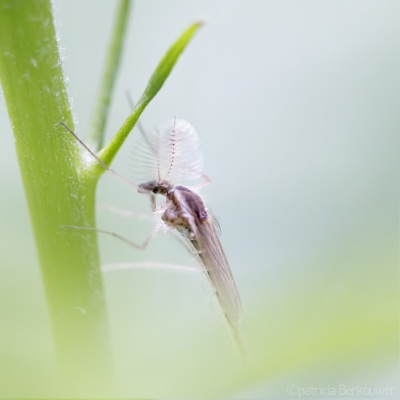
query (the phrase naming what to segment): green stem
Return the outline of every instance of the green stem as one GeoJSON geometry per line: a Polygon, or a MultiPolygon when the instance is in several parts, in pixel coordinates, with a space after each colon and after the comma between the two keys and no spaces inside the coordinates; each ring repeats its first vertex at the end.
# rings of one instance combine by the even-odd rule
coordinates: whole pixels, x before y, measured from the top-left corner
{"type": "Polygon", "coordinates": [[[54,343],[62,375],[70,389],[79,388],[81,396],[85,387],[92,395],[94,387],[104,394],[108,389],[111,373],[111,356],[108,339],[106,309],[95,234],[60,229],[60,225],[95,226],[94,208],[96,181],[81,180],[79,170],[83,165],[72,137],[68,136],[58,122],[63,121],[72,128],[73,124],[63,76],[49,0],[0,0],[0,79],[13,128],[17,153],[31,217],[52,326],[54,343]]]}
{"type": "MultiPolygon", "coordinates": [[[[74,129],[57,44],[51,10],[50,0],[0,0],[0,79],[13,128],[17,153],[31,217],[48,305],[56,353],[63,380],[67,385],[63,395],[104,396],[111,391],[112,364],[107,325],[105,298],[99,262],[96,233],[82,230],[62,229],[62,225],[95,227],[95,192],[97,183],[104,169],[96,163],[85,164],[79,155],[78,148],[74,138],[65,132],[59,121],[74,129]]],[[[189,27],[168,51],[152,75],[144,92],[132,113],[112,140],[100,154],[108,166],[146,106],[159,91],[179,57],[202,23],[198,22],[189,27]]],[[[110,57],[102,92],[108,100],[99,100],[98,108],[108,107],[125,30],[121,14],[127,10],[129,1],[121,0],[116,31],[114,37],[116,49],[110,57]]],[[[104,132],[105,118],[98,126],[99,132],[104,132]]]]}
{"type": "Polygon", "coordinates": [[[103,147],[104,141],[104,135],[112,94],[116,79],[122,54],[124,40],[128,23],[129,10],[131,6],[131,0],[120,0],[115,20],[111,42],[108,50],[101,88],[98,96],[93,119],[92,129],[90,133],[89,140],[95,144],[95,149],[96,151],[103,147]]]}

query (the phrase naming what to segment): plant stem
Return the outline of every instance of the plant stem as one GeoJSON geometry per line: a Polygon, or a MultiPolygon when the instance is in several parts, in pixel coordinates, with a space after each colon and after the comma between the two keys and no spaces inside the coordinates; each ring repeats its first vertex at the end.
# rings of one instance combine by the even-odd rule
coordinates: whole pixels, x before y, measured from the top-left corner
{"type": "Polygon", "coordinates": [[[104,141],[104,135],[112,94],[116,79],[122,54],[125,35],[128,22],[129,10],[131,6],[131,0],[120,0],[113,29],[112,39],[107,54],[105,68],[103,73],[102,84],[97,101],[93,118],[93,122],[89,138],[90,142],[94,143],[96,152],[103,147],[104,141]]]}
{"type": "Polygon", "coordinates": [[[108,339],[106,309],[95,234],[60,229],[60,225],[76,224],[84,226],[95,226],[94,208],[96,181],[81,180],[79,173],[82,163],[73,140],[57,122],[63,121],[73,129],[72,119],[63,76],[49,0],[0,0],[0,79],[13,128],[17,153],[31,217],[52,326],[54,344],[60,369],[64,381],[70,389],[76,388],[82,396],[86,389],[92,394],[95,387],[102,393],[107,392],[110,382],[111,356],[108,339]]]}
{"type": "MultiPolygon", "coordinates": [[[[0,0],[0,79],[13,129],[16,147],[35,237],[53,333],[54,344],[62,379],[66,384],[62,396],[105,396],[112,391],[112,360],[109,342],[104,292],[99,262],[96,232],[60,228],[64,225],[95,227],[95,192],[98,180],[105,169],[97,163],[85,164],[79,155],[76,141],[58,122],[63,122],[73,130],[73,123],[58,51],[50,0],[0,0]]],[[[197,22],[189,27],[168,51],[152,75],[142,96],[131,114],[111,141],[100,154],[105,163],[109,165],[143,111],[158,92],[169,75],[177,60],[201,24],[197,22]]],[[[121,0],[111,53],[102,92],[104,98],[97,105],[106,115],[120,55],[126,22],[122,15],[129,6],[129,1],[121,0]]],[[[97,126],[102,137],[106,120],[102,119],[97,126]]]]}

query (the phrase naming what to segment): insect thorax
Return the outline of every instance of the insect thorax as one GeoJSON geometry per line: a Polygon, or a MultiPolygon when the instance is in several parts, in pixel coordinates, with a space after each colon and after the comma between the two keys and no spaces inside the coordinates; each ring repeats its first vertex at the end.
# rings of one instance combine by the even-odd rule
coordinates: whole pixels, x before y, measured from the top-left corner
{"type": "Polygon", "coordinates": [[[193,231],[194,227],[208,219],[207,211],[203,201],[199,195],[187,188],[182,186],[176,186],[168,192],[167,201],[168,206],[162,218],[167,224],[187,228],[191,231],[193,231]]]}

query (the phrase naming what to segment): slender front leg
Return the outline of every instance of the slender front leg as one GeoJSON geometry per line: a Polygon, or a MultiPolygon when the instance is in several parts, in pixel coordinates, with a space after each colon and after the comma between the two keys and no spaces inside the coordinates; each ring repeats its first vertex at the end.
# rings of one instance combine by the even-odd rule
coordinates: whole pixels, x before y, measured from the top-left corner
{"type": "Polygon", "coordinates": [[[103,162],[85,143],[63,122],[59,122],[59,125],[63,126],[77,141],[81,146],[89,152],[89,153],[97,162],[99,164],[107,171],[112,175],[124,183],[136,189],[138,188],[137,184],[131,181],[118,173],[103,162]]]}

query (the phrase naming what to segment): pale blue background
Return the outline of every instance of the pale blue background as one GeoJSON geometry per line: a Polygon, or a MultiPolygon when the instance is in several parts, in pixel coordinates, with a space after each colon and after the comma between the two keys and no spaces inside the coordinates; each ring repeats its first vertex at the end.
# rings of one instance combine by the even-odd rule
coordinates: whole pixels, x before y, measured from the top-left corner
{"type": "MultiPolygon", "coordinates": [[[[182,56],[164,88],[143,115],[142,122],[149,130],[176,115],[189,120],[196,128],[204,145],[205,171],[214,181],[204,192],[207,202],[221,221],[223,243],[240,291],[245,313],[244,325],[253,361],[244,367],[235,353],[223,323],[201,279],[196,275],[154,271],[121,271],[105,275],[112,336],[121,395],[129,396],[164,397],[209,395],[242,398],[288,397],[287,385],[294,384],[303,389],[317,384],[339,388],[340,384],[391,388],[398,395],[398,210],[399,130],[399,3],[395,1],[259,1],[137,0],[134,4],[121,71],[118,80],[107,133],[110,138],[128,114],[127,89],[137,100],[155,66],[170,44],[196,18],[205,16],[207,23],[182,56]]],[[[0,98],[0,113],[0,222],[0,396],[53,395],[54,364],[44,294],[4,100],[0,98]]],[[[55,1],[56,17],[66,74],[79,134],[84,137],[89,125],[116,1],[55,1]]],[[[192,263],[181,245],[167,235],[160,234],[146,251],[140,253],[110,238],[100,238],[103,262],[150,260],[171,263],[192,263]]],[[[143,212],[149,208],[140,196],[107,176],[101,181],[98,202],[143,212]]],[[[99,226],[119,232],[139,241],[152,226],[99,211],[99,226]],[[131,229],[137,223],[142,229],[131,229]]],[[[115,162],[114,168],[130,178],[131,138],[115,162]]]]}

